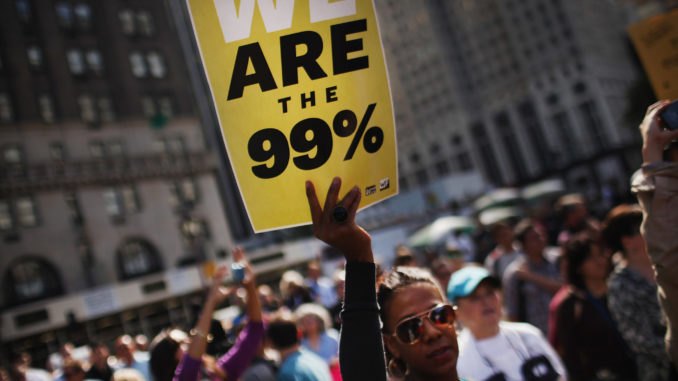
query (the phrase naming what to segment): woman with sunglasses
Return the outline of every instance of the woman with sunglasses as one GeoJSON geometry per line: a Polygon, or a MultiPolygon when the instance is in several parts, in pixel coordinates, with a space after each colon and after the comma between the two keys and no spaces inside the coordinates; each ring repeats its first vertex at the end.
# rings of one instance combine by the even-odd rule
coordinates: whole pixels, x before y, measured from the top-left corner
{"type": "Polygon", "coordinates": [[[552,380],[565,379],[565,371],[562,362],[543,336],[538,328],[526,323],[517,323],[502,321],[502,306],[499,283],[485,268],[477,266],[467,266],[452,274],[447,290],[448,299],[456,304],[458,320],[464,327],[459,336],[460,353],[457,367],[460,376],[475,380],[552,380]]]}
{"type": "Polygon", "coordinates": [[[315,236],[342,252],[346,259],[345,303],[342,313],[342,325],[340,345],[340,364],[342,376],[345,381],[369,380],[386,380],[386,367],[384,359],[384,343],[391,373],[407,380],[434,380],[447,381],[458,380],[456,366],[458,350],[454,325],[455,318],[454,311],[430,273],[421,269],[401,267],[393,270],[379,287],[379,303],[384,328],[380,328],[380,314],[375,287],[375,267],[369,234],[355,223],[354,219],[361,199],[360,188],[353,187],[341,201],[337,203],[341,182],[340,178],[335,178],[330,185],[323,208],[319,203],[313,184],[306,181],[306,190],[310,208],[315,236]]]}

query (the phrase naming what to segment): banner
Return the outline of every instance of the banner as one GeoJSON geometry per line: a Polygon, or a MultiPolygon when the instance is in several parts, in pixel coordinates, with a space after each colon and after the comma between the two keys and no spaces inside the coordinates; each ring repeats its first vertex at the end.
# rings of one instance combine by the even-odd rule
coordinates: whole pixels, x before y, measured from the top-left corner
{"type": "Polygon", "coordinates": [[[678,8],[668,13],[656,16],[633,25],[629,27],[629,33],[658,99],[678,99],[678,8]]]}
{"type": "Polygon", "coordinates": [[[397,194],[397,158],[394,120],[386,69],[373,2],[368,0],[187,0],[188,6],[226,147],[250,220],[256,232],[311,223],[305,192],[305,180],[314,181],[322,204],[332,178],[340,175],[344,184],[340,197],[355,184],[363,189],[362,208],[397,194]]]}

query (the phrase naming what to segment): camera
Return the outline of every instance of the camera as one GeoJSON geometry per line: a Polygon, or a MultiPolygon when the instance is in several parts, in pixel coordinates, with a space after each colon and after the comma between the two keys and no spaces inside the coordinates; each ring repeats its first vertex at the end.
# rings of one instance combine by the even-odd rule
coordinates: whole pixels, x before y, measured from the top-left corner
{"type": "Polygon", "coordinates": [[[661,111],[660,114],[661,123],[662,127],[668,130],[674,130],[678,129],[678,100],[674,100],[674,101],[661,111]]]}

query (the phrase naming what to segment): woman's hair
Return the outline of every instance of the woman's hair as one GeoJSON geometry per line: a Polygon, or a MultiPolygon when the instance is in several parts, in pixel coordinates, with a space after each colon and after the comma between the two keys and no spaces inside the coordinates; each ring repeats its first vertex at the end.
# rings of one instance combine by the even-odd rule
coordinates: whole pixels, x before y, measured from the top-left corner
{"type": "MultiPolygon", "coordinates": [[[[439,284],[428,270],[419,267],[402,266],[394,268],[387,274],[382,282],[378,285],[377,297],[380,308],[380,316],[382,323],[386,322],[386,317],[387,305],[391,300],[395,292],[400,289],[418,283],[427,283],[432,285],[439,291],[441,296],[445,295],[440,288],[439,284]]],[[[385,324],[382,324],[383,328],[385,330],[385,324]]]]}
{"type": "Polygon", "coordinates": [[[331,327],[331,319],[327,309],[320,305],[313,303],[306,303],[301,305],[295,310],[294,314],[297,321],[299,321],[306,316],[310,316],[316,319],[319,323],[319,331],[322,333],[327,329],[331,327]]]}
{"type": "Polygon", "coordinates": [[[589,232],[582,232],[575,235],[566,242],[563,248],[563,255],[565,262],[567,279],[569,283],[579,288],[585,288],[585,282],[579,271],[582,264],[587,260],[591,253],[593,246],[598,246],[600,243],[593,238],[589,232]]]}
{"type": "Polygon", "coordinates": [[[184,332],[176,329],[167,329],[156,335],[150,345],[150,359],[149,363],[151,372],[156,381],[171,381],[174,375],[174,371],[178,363],[176,356],[177,351],[183,342],[187,337],[184,332]]]}
{"type": "Polygon", "coordinates": [[[607,215],[602,225],[602,236],[608,248],[615,252],[621,252],[625,255],[622,243],[622,237],[628,237],[636,235],[640,232],[640,226],[642,222],[642,212],[637,205],[622,204],[612,209],[607,215]]]}

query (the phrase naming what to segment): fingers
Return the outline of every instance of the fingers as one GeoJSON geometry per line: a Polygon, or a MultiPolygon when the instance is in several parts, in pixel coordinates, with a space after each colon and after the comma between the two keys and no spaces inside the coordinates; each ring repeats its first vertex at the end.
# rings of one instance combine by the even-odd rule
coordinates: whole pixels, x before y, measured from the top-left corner
{"type": "Polygon", "coordinates": [[[244,251],[240,246],[235,247],[237,248],[232,249],[233,261],[236,262],[240,262],[245,258],[244,251]]]}
{"type": "Polygon", "coordinates": [[[311,181],[306,181],[306,192],[311,214],[312,221],[314,225],[317,225],[320,220],[322,213],[314,186],[311,181]]]}
{"type": "Polygon", "coordinates": [[[214,282],[218,284],[224,276],[228,273],[228,269],[226,265],[220,265],[215,271],[213,277],[214,282]]]}
{"type": "Polygon", "coordinates": [[[323,209],[323,217],[326,217],[329,221],[329,216],[337,202],[340,186],[341,188],[341,180],[339,177],[335,177],[332,182],[329,188],[323,209]]]}
{"type": "Polygon", "coordinates": [[[349,217],[348,218],[349,221],[352,221],[354,218],[360,203],[361,198],[361,194],[359,186],[354,186],[348,193],[340,203],[347,209],[349,217]]]}

